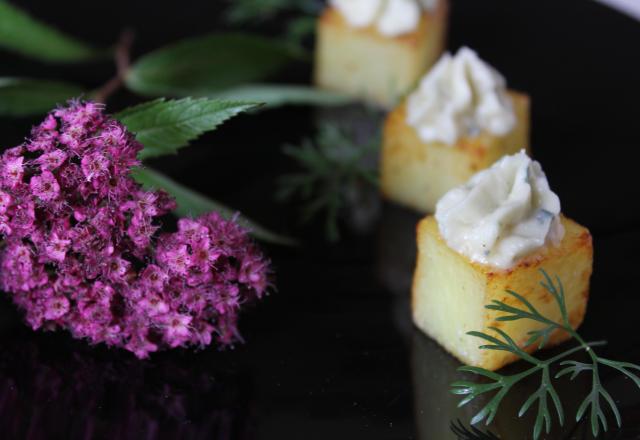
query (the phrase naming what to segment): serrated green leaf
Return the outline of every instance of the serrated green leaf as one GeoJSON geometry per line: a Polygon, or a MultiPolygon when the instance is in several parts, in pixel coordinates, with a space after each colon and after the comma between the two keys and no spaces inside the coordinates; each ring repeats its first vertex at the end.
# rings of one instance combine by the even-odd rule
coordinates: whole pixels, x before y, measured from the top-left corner
{"type": "MultiPolygon", "coordinates": [[[[230,218],[237,212],[232,209],[182,185],[163,174],[149,168],[136,168],[133,173],[134,177],[139,183],[148,188],[157,188],[164,189],[176,199],[178,206],[176,210],[176,214],[182,216],[197,216],[208,212],[215,211],[226,218],[230,218]]],[[[250,230],[251,234],[258,239],[267,242],[284,245],[295,245],[296,241],[292,238],[286,237],[270,231],[249,219],[241,215],[238,220],[243,226],[250,230]]]]}
{"type": "Polygon", "coordinates": [[[20,78],[6,78],[0,78],[0,116],[14,116],[18,117],[44,113],[49,111],[57,104],[61,104],[71,98],[79,96],[83,92],[81,87],[67,83],[55,81],[20,78]]]}
{"type": "Polygon", "coordinates": [[[74,62],[86,60],[95,57],[99,52],[95,49],[62,33],[55,29],[31,17],[20,9],[4,1],[0,1],[0,47],[9,50],[43,61],[52,62],[74,62]]]}
{"type": "Polygon", "coordinates": [[[344,105],[353,101],[353,99],[344,95],[318,89],[313,87],[294,85],[266,84],[250,84],[229,89],[216,93],[211,94],[210,97],[221,99],[246,100],[266,103],[265,107],[269,108],[287,105],[335,106],[344,105]]]}
{"type": "Polygon", "coordinates": [[[240,113],[260,105],[255,103],[223,101],[204,98],[196,99],[186,98],[179,100],[164,100],[163,98],[129,108],[113,116],[126,125],[128,129],[136,134],[136,139],[144,145],[144,149],[140,152],[139,157],[143,159],[177,153],[178,149],[185,146],[205,132],[213,130],[223,122],[240,113]]]}
{"type": "Polygon", "coordinates": [[[304,51],[298,47],[262,37],[245,34],[215,34],[189,39],[157,50],[142,57],[131,67],[125,79],[126,85],[132,90],[143,95],[184,97],[185,96],[207,96],[225,89],[260,80],[276,73],[292,61],[306,58],[304,51]]]}

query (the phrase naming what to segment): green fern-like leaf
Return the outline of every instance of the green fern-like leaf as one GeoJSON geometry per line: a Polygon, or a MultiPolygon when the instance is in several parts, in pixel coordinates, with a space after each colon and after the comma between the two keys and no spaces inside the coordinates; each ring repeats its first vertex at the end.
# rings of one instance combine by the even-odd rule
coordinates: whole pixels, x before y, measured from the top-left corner
{"type": "Polygon", "coordinates": [[[519,412],[520,418],[533,407],[537,409],[533,432],[533,438],[537,440],[543,432],[550,433],[552,424],[552,416],[549,407],[549,399],[553,403],[560,426],[564,423],[565,416],[560,397],[556,391],[549,370],[551,365],[579,351],[585,351],[589,356],[592,363],[587,363],[570,360],[559,362],[563,368],[553,377],[557,379],[569,375],[571,381],[585,371],[592,375],[592,388],[577,410],[576,422],[588,416],[593,435],[597,437],[601,431],[606,432],[609,428],[605,408],[613,415],[619,427],[623,421],[613,398],[602,385],[599,374],[599,366],[606,366],[617,370],[629,378],[640,388],[640,377],[632,371],[640,371],[640,366],[631,363],[615,361],[599,357],[592,348],[605,344],[602,342],[586,343],[572,327],[567,312],[564,288],[558,276],[552,277],[541,269],[543,279],[540,284],[552,295],[556,302],[561,315],[561,322],[557,322],[543,315],[523,296],[511,291],[506,292],[517,300],[523,307],[512,306],[500,301],[494,301],[485,308],[503,313],[497,317],[498,321],[529,320],[544,324],[541,329],[529,332],[530,337],[525,346],[538,342],[539,349],[545,346],[552,332],[562,329],[580,344],[575,347],[546,360],[541,360],[526,352],[503,330],[489,327],[497,336],[478,331],[474,331],[467,333],[490,343],[479,346],[483,349],[510,351],[534,366],[518,374],[507,376],[476,367],[461,367],[459,371],[475,374],[490,379],[490,383],[477,383],[466,381],[453,382],[452,393],[464,396],[461,406],[488,392],[497,391],[490,401],[471,419],[472,424],[485,420],[489,424],[496,415],[501,400],[510,390],[514,384],[536,373],[541,373],[541,382],[539,388],[526,399],[519,412]]]}

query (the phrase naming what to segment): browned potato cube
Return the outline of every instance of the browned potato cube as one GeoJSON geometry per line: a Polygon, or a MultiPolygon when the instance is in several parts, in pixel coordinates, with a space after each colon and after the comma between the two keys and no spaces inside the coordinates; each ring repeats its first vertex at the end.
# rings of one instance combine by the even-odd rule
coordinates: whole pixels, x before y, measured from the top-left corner
{"type": "Polygon", "coordinates": [[[419,26],[414,32],[394,37],[390,37],[380,34],[374,26],[363,28],[353,28],[335,8],[328,7],[321,16],[318,23],[315,74],[315,82],[319,87],[357,97],[373,104],[387,108],[391,107],[412,88],[427,70],[435,63],[443,52],[447,20],[448,0],[441,0],[434,11],[423,13],[419,26]]]}
{"type": "Polygon", "coordinates": [[[474,137],[462,137],[453,146],[438,142],[423,142],[413,127],[406,122],[406,102],[400,105],[388,115],[384,127],[381,163],[381,190],[388,199],[424,213],[433,213],[437,202],[447,191],[466,182],[470,177],[482,169],[487,168],[503,156],[516,153],[524,148],[529,153],[529,98],[525,94],[509,91],[509,95],[512,100],[517,121],[513,130],[504,136],[497,136],[484,132],[474,137]]]}
{"type": "MultiPolygon", "coordinates": [[[[575,329],[580,325],[585,315],[588,297],[593,253],[591,236],[588,230],[562,215],[561,220],[566,234],[558,247],[547,246],[520,260],[513,268],[502,270],[475,263],[449,247],[440,234],[435,217],[429,216],[418,224],[418,256],[412,292],[412,309],[414,322],[418,328],[434,339],[448,351],[465,364],[496,370],[517,359],[515,355],[506,351],[480,350],[483,340],[467,335],[468,331],[482,331],[489,334],[496,334],[488,327],[498,327],[508,334],[523,347],[530,336],[528,332],[542,328],[543,324],[531,320],[495,321],[500,312],[488,310],[484,307],[495,299],[520,308],[524,307],[517,299],[507,294],[505,290],[511,290],[523,296],[543,315],[557,321],[561,319],[559,308],[552,295],[540,285],[541,276],[539,269],[543,269],[552,275],[558,275],[563,283],[567,309],[571,324],[575,329]]],[[[553,346],[567,339],[570,335],[556,331],[551,337],[547,346],[553,346]]],[[[532,351],[538,347],[534,344],[526,349],[532,351]]]]}

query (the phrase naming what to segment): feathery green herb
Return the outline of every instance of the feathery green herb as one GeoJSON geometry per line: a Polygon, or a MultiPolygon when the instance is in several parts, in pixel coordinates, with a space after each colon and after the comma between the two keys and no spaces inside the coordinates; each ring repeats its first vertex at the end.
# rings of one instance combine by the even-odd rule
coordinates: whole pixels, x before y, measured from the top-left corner
{"type": "Polygon", "coordinates": [[[271,19],[280,14],[288,12],[297,12],[312,15],[316,15],[323,6],[322,1],[318,0],[231,0],[225,15],[225,17],[230,23],[239,24],[246,24],[265,21],[271,19]]]}
{"type": "Polygon", "coordinates": [[[584,371],[592,376],[592,388],[581,404],[576,415],[576,422],[580,421],[588,413],[592,432],[594,436],[609,429],[605,412],[607,406],[614,416],[619,428],[622,422],[619,411],[613,399],[601,383],[599,372],[601,365],[614,368],[628,377],[640,388],[640,378],[630,370],[640,370],[640,366],[631,363],[615,361],[598,356],[592,348],[606,344],[604,341],[586,342],[571,326],[567,312],[563,284],[557,275],[554,280],[542,269],[544,280],[540,283],[553,297],[557,303],[561,313],[561,322],[554,321],[544,316],[524,297],[513,291],[506,291],[525,307],[519,308],[494,300],[486,309],[503,312],[496,321],[511,321],[527,319],[545,324],[543,328],[530,332],[530,338],[522,348],[506,332],[494,327],[489,327],[496,335],[475,331],[467,333],[488,342],[480,349],[507,351],[513,353],[533,366],[519,374],[505,375],[482,368],[469,366],[461,367],[458,371],[476,374],[488,379],[490,383],[478,383],[466,381],[459,381],[452,384],[452,393],[465,396],[458,406],[463,406],[483,394],[494,391],[496,395],[471,419],[471,425],[485,420],[487,426],[493,420],[505,395],[512,389],[514,385],[527,377],[540,373],[541,380],[539,388],[525,401],[518,414],[521,418],[534,404],[537,410],[533,433],[534,439],[538,439],[543,431],[550,433],[554,409],[561,427],[564,423],[565,417],[560,398],[553,385],[552,380],[567,375],[573,380],[584,371]],[[545,346],[551,334],[557,330],[566,332],[580,344],[549,359],[541,360],[526,352],[523,348],[535,344],[540,348],[545,346]],[[560,365],[565,367],[553,377],[550,372],[551,365],[579,351],[586,351],[592,363],[584,363],[571,360],[561,361],[560,365]]]}
{"type": "Polygon", "coordinates": [[[284,38],[289,41],[299,42],[312,35],[315,30],[317,17],[325,6],[323,0],[231,0],[225,14],[226,21],[231,24],[243,26],[262,23],[280,17],[279,25],[284,24],[284,38]]]}
{"type": "Polygon", "coordinates": [[[302,220],[306,222],[324,211],[326,235],[330,241],[337,241],[340,237],[338,222],[340,214],[348,204],[348,196],[354,188],[365,186],[378,187],[377,168],[376,161],[379,148],[379,140],[377,136],[372,140],[363,145],[355,144],[350,135],[336,125],[328,124],[321,127],[315,139],[305,139],[300,146],[285,145],[284,152],[301,166],[301,172],[282,176],[279,181],[279,188],[277,196],[280,200],[299,199],[304,205],[302,209],[302,220]]]}
{"type": "Polygon", "coordinates": [[[499,438],[490,432],[484,432],[473,426],[468,428],[459,420],[450,423],[450,427],[451,431],[455,434],[458,440],[499,440],[499,438]]]}

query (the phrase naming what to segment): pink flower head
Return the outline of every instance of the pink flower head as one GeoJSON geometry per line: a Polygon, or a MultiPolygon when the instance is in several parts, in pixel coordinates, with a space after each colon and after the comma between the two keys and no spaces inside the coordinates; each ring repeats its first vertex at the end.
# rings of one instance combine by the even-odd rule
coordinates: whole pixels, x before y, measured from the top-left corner
{"type": "Polygon", "coordinates": [[[91,153],[84,156],[81,161],[81,168],[84,175],[89,182],[97,177],[108,175],[110,162],[104,155],[98,152],[94,152],[96,153],[91,153]]]}
{"type": "Polygon", "coordinates": [[[124,348],[134,353],[139,359],[143,359],[148,358],[150,353],[158,350],[158,345],[155,344],[149,341],[147,334],[143,333],[139,334],[134,334],[126,344],[124,348]]]}
{"type": "Polygon", "coordinates": [[[104,276],[109,280],[113,282],[125,282],[127,273],[131,264],[130,262],[118,256],[116,256],[109,260],[106,264],[106,266],[103,272],[104,276]]]}
{"type": "Polygon", "coordinates": [[[198,243],[203,243],[209,241],[209,232],[208,228],[198,221],[188,218],[183,218],[178,221],[178,233],[181,240],[191,245],[198,243]]]}
{"type": "Polygon", "coordinates": [[[117,148],[121,145],[127,141],[128,134],[126,130],[121,125],[117,124],[110,124],[98,135],[97,142],[98,144],[108,149],[117,148]]]}
{"type": "Polygon", "coordinates": [[[263,296],[268,286],[269,264],[238,221],[212,214],[193,219],[179,219],[177,232],[159,234],[159,218],[175,208],[175,202],[164,191],[146,191],[131,177],[131,169],[139,164],[137,154],[142,147],[121,123],[105,115],[101,105],[73,100],[68,106],[56,109],[39,125],[32,129],[31,137],[23,144],[5,151],[0,158],[0,235],[4,242],[0,252],[0,286],[25,314],[25,319],[32,328],[67,329],[73,337],[123,348],[144,359],[157,350],[176,347],[205,346],[214,343],[225,346],[242,340],[237,328],[238,315],[244,305],[263,296]]]}
{"type": "Polygon", "coordinates": [[[57,126],[57,121],[53,115],[49,114],[40,126],[41,129],[46,130],[54,130],[57,126]]]}
{"type": "Polygon", "coordinates": [[[69,311],[70,305],[69,300],[64,296],[53,296],[55,297],[48,298],[45,303],[45,307],[44,318],[48,320],[57,320],[61,318],[69,311]]]}
{"type": "Polygon", "coordinates": [[[57,149],[44,154],[42,154],[37,160],[36,158],[36,163],[40,165],[41,169],[51,171],[57,168],[62,165],[67,158],[67,154],[61,150],[57,149]]]}
{"type": "Polygon", "coordinates": [[[61,239],[57,233],[53,232],[48,239],[45,244],[45,257],[50,260],[55,261],[61,262],[65,260],[66,253],[71,242],[70,240],[61,239]]]}
{"type": "Polygon", "coordinates": [[[141,282],[147,289],[153,290],[162,291],[165,285],[169,278],[168,274],[162,269],[158,265],[150,264],[142,271],[140,276],[141,282]]]}
{"type": "Polygon", "coordinates": [[[164,336],[166,341],[171,347],[175,347],[181,345],[188,340],[191,332],[189,326],[193,318],[188,315],[176,313],[172,313],[164,316],[161,321],[164,328],[164,336]]]}
{"type": "Polygon", "coordinates": [[[54,175],[50,171],[46,170],[39,176],[33,176],[30,181],[30,186],[33,194],[43,201],[51,201],[57,198],[60,191],[60,187],[54,175]]]}
{"type": "Polygon", "coordinates": [[[0,191],[0,214],[4,214],[6,213],[9,206],[11,205],[12,199],[11,195],[3,191],[0,191]]]}
{"type": "Polygon", "coordinates": [[[163,250],[158,256],[161,263],[165,264],[169,272],[178,275],[185,275],[188,271],[191,260],[188,250],[187,244],[180,245],[163,250]]]}
{"type": "Polygon", "coordinates": [[[137,303],[137,307],[141,310],[141,312],[151,317],[162,315],[167,313],[171,310],[169,304],[157,295],[147,294],[137,303]]]}
{"type": "Polygon", "coordinates": [[[5,160],[2,167],[1,171],[2,182],[10,188],[14,188],[20,181],[21,183],[24,173],[23,163],[24,161],[24,157],[21,156],[17,157],[10,157],[5,160]]]}
{"type": "Polygon", "coordinates": [[[19,204],[14,204],[11,208],[12,215],[10,215],[10,224],[13,234],[23,236],[33,232],[34,231],[35,213],[35,203],[30,200],[19,204]]]}

